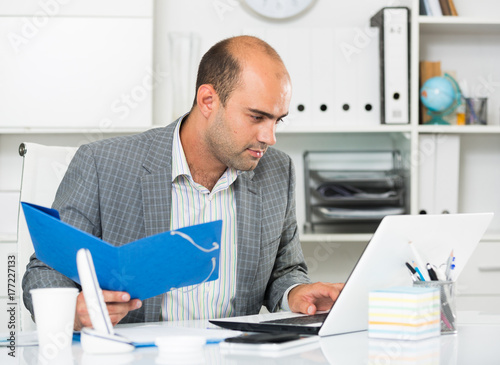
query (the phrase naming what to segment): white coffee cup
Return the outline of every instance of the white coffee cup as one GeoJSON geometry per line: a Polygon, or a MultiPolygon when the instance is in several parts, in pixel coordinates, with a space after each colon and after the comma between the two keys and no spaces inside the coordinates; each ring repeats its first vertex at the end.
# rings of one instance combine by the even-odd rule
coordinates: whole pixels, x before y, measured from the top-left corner
{"type": "Polygon", "coordinates": [[[41,288],[29,290],[32,297],[35,319],[38,335],[40,355],[47,359],[54,358],[64,350],[71,347],[76,306],[76,301],[79,291],[77,288],[41,288]]]}

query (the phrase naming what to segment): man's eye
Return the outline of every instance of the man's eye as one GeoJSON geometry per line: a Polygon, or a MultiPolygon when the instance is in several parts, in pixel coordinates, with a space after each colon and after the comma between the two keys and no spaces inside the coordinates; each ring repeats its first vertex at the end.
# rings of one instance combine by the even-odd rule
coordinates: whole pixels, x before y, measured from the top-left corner
{"type": "Polygon", "coordinates": [[[253,119],[257,121],[260,121],[264,118],[261,116],[252,116],[253,119]]]}

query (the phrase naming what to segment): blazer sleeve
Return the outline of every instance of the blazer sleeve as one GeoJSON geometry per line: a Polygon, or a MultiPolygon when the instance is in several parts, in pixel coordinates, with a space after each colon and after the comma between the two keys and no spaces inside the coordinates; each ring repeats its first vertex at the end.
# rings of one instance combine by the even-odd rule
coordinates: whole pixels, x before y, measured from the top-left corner
{"type": "MultiPolygon", "coordinates": [[[[63,179],[57,191],[53,207],[59,211],[61,219],[77,227],[82,230],[100,237],[100,224],[97,204],[98,202],[97,175],[95,172],[95,165],[89,149],[85,147],[81,147],[73,158],[63,179]]],[[[33,308],[30,290],[37,288],[60,287],[74,287],[81,289],[79,285],[67,277],[38,260],[35,253],[31,257],[22,281],[23,297],[24,304],[33,316],[33,308]]]]}
{"type": "Polygon", "coordinates": [[[275,312],[280,309],[283,296],[286,290],[294,284],[311,283],[311,281],[307,274],[307,268],[300,243],[296,217],[295,186],[295,172],[292,160],[289,158],[287,193],[287,202],[280,241],[272,273],[267,286],[265,298],[266,298],[265,304],[269,311],[275,312]]]}

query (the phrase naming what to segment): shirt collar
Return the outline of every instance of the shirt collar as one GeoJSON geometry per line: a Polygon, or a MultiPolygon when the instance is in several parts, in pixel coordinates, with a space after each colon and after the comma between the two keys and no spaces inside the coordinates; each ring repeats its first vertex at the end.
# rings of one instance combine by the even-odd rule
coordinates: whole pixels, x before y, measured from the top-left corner
{"type": "Polygon", "coordinates": [[[182,175],[191,176],[190,170],[187,162],[180,138],[180,126],[182,122],[187,115],[180,119],[174,131],[172,154],[172,181],[174,181],[177,177],[182,175]]]}
{"type": "MultiPolygon", "coordinates": [[[[172,182],[179,176],[184,175],[192,179],[192,176],[185,155],[181,141],[180,136],[180,128],[181,124],[188,115],[187,113],[183,118],[180,119],[175,129],[173,138],[172,159],[172,182]]],[[[216,184],[216,187],[226,188],[233,183],[236,179],[243,171],[232,168],[227,168],[224,173],[216,184]]]]}

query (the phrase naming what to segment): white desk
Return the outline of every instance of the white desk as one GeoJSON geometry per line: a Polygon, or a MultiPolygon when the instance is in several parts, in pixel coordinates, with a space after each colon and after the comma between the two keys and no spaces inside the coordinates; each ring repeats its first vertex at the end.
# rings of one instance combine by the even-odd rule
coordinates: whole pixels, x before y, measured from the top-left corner
{"type": "MultiPolygon", "coordinates": [[[[157,348],[142,348],[130,353],[117,355],[90,355],[83,352],[79,343],[74,343],[70,352],[60,361],[50,363],[69,365],[74,363],[83,365],[144,364],[257,364],[261,365],[274,364],[292,365],[297,364],[463,364],[500,364],[500,315],[481,316],[472,312],[459,313],[460,324],[456,335],[446,335],[423,341],[396,341],[369,339],[366,331],[343,335],[321,338],[316,348],[298,349],[293,353],[277,357],[254,355],[226,354],[221,352],[218,345],[207,345],[196,361],[174,361],[170,358],[161,356],[157,348]]],[[[48,362],[38,360],[38,347],[33,347],[17,347],[18,358],[14,360],[7,356],[7,348],[0,348],[1,364],[44,364],[48,362]]],[[[160,326],[170,333],[179,323],[161,323],[160,326]]],[[[207,325],[202,321],[194,321],[180,324],[184,326],[198,327],[207,325]]],[[[131,327],[144,330],[148,327],[136,325],[117,327],[129,331],[131,327]]]]}

